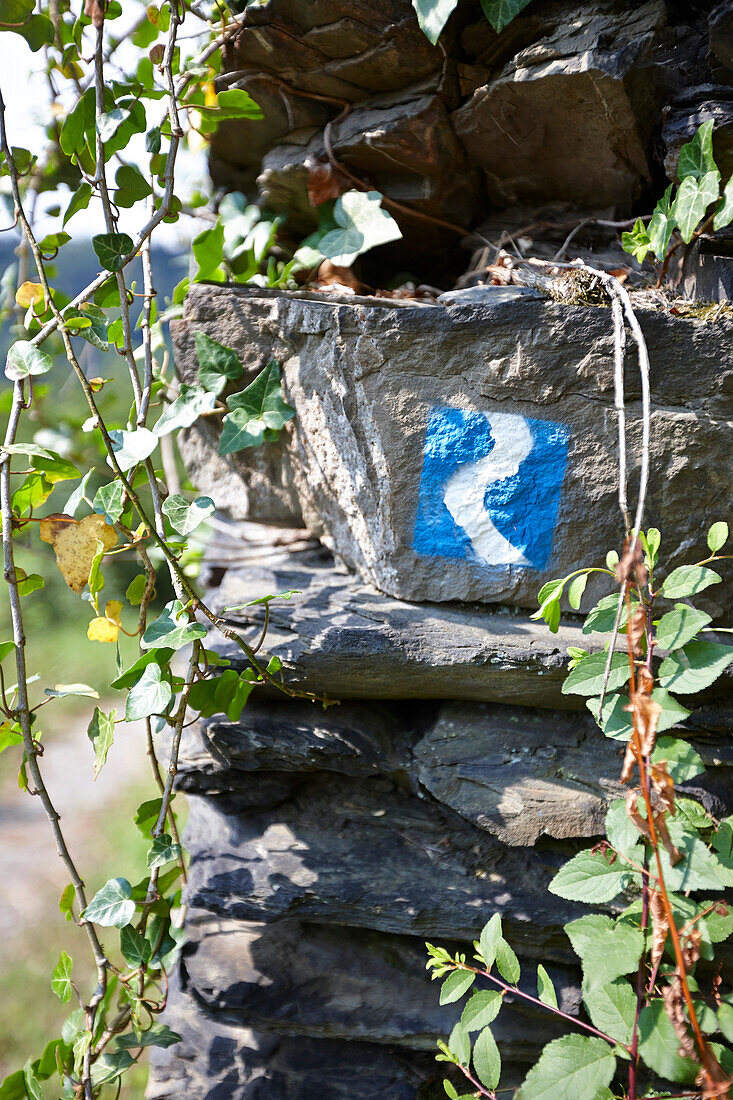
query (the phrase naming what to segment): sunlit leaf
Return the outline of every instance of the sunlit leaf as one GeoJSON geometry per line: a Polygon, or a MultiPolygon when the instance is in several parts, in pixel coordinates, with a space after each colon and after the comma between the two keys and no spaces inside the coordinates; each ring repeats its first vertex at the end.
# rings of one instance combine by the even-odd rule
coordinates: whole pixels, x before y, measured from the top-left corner
{"type": "Polygon", "coordinates": [[[124,878],[114,878],[109,880],[102,889],[97,892],[83,912],[83,917],[90,922],[106,927],[116,927],[121,928],[130,923],[135,911],[135,903],[131,898],[132,889],[129,881],[124,878]]]}
{"type": "Polygon", "coordinates": [[[401,230],[390,214],[381,207],[382,195],[376,191],[348,191],[336,201],[333,213],[334,219],[339,227],[326,234],[319,243],[319,248],[323,256],[329,259],[337,266],[349,267],[359,255],[375,247],[402,238],[401,230]]]}
{"type": "Polygon", "coordinates": [[[7,353],[5,372],[6,377],[13,381],[18,381],[29,376],[38,376],[47,373],[53,365],[51,357],[29,342],[24,340],[13,343],[7,353]]]}
{"type": "Polygon", "coordinates": [[[191,502],[179,494],[174,494],[166,499],[163,505],[163,511],[168,517],[174,530],[184,536],[189,535],[214,514],[216,507],[212,499],[208,497],[200,497],[191,502]]]}
{"type": "Polygon", "coordinates": [[[72,970],[72,960],[66,952],[62,952],[58,963],[52,972],[51,985],[52,990],[63,1003],[67,1003],[70,999],[72,994],[71,974],[72,970]]]}
{"type": "Polygon", "coordinates": [[[88,727],[87,734],[93,746],[95,755],[94,764],[94,774],[95,780],[106,761],[108,752],[112,745],[114,738],[116,711],[112,710],[108,716],[99,707],[95,707],[94,713],[88,727]]]}
{"type": "Polygon", "coordinates": [[[176,650],[206,635],[206,628],[201,624],[191,620],[188,612],[182,612],[182,604],[177,599],[166,605],[165,609],[157,619],[148,626],[140,644],[142,649],[151,649],[165,647],[176,650]]]}
{"type": "Polygon", "coordinates": [[[98,234],[92,237],[92,245],[102,267],[106,270],[115,272],[121,270],[124,265],[124,261],[133,251],[134,243],[131,237],[124,233],[109,233],[105,234],[98,234]]]}
{"type": "Polygon", "coordinates": [[[222,345],[202,332],[195,332],[195,346],[199,365],[198,380],[204,389],[215,395],[220,394],[228,382],[238,379],[243,373],[243,367],[236,353],[231,349],[222,345]]]}
{"type": "Polygon", "coordinates": [[[164,713],[172,697],[172,690],[170,685],[162,679],[161,669],[157,663],[151,663],[146,667],[137,683],[131,688],[127,697],[126,708],[126,718],[128,722],[138,720],[156,714],[164,713]]]}
{"type": "Polygon", "coordinates": [[[158,436],[148,429],[143,427],[133,431],[117,430],[110,431],[109,435],[112,441],[112,446],[117,464],[124,473],[150,456],[157,446],[159,441],[158,436]]]}

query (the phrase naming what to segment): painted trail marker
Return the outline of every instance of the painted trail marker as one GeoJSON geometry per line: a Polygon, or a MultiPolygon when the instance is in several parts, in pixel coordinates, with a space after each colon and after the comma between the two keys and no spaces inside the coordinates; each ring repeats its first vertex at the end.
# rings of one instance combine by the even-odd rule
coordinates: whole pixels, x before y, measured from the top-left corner
{"type": "Polygon", "coordinates": [[[550,556],[568,450],[569,430],[565,425],[502,412],[477,412],[447,407],[433,408],[427,427],[413,547],[421,555],[468,559],[485,566],[515,566],[543,569],[550,556]]]}

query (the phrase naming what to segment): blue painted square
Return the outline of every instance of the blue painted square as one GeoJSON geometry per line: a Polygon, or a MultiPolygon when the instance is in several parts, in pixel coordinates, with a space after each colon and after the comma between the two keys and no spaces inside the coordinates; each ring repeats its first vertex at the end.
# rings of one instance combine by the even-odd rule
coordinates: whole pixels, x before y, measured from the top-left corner
{"type": "Polygon", "coordinates": [[[566,425],[500,412],[483,413],[447,407],[435,407],[429,415],[413,543],[414,550],[422,555],[473,560],[480,565],[513,565],[542,569],[549,560],[567,459],[570,431],[566,425]]]}

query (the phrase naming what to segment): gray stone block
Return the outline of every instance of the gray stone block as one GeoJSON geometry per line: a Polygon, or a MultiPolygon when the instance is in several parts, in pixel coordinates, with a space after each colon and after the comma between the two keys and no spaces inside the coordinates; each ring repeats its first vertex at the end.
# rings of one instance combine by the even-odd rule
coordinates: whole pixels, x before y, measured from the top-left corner
{"type": "MultiPolygon", "coordinates": [[[[283,436],[282,467],[275,484],[287,487],[288,504],[275,510],[278,521],[300,510],[307,527],[365,580],[396,598],[437,601],[474,600],[532,606],[542,582],[585,564],[602,563],[606,550],[620,543],[610,311],[601,307],[568,306],[524,296],[495,304],[455,301],[446,306],[202,286],[194,286],[189,297],[185,319],[175,325],[176,365],[188,382],[196,376],[193,333],[203,331],[238,351],[249,378],[273,355],[282,362],[286,396],[297,412],[283,436]]],[[[641,311],[652,363],[652,458],[647,523],[663,525],[665,555],[704,553],[706,527],[729,512],[728,460],[731,446],[731,320],[708,324],[660,311],[641,311]]],[[[237,501],[236,477],[242,485],[240,510],[267,521],[269,489],[259,505],[253,472],[266,479],[262,464],[274,458],[244,451],[233,458],[228,476],[215,459],[216,483],[202,486],[216,498],[237,501]]],[[[631,488],[635,484],[640,426],[637,371],[630,360],[627,371],[631,488]]],[[[719,614],[730,602],[730,585],[712,589],[710,607],[719,614]]],[[[201,442],[195,469],[203,469],[209,444],[201,442]]]]}

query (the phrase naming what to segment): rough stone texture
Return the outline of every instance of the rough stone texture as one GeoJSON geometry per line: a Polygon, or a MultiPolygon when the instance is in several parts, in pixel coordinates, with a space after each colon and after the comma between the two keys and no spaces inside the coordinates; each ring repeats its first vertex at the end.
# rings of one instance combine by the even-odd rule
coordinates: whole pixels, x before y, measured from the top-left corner
{"type": "Polygon", "coordinates": [[[663,129],[663,139],[666,147],[665,168],[670,179],[676,180],[680,148],[691,140],[700,125],[710,119],[714,122],[713,145],[714,155],[724,181],[733,174],[733,87],[705,84],[688,90],[675,100],[671,110],[667,114],[663,129]]]}
{"type": "MultiPolygon", "coordinates": [[[[617,540],[616,477],[617,434],[612,381],[612,335],[609,310],[599,307],[569,306],[527,297],[495,303],[458,300],[439,305],[410,305],[196,285],[189,296],[185,319],[175,325],[175,355],[181,376],[190,381],[197,371],[193,334],[200,330],[237,349],[249,377],[274,355],[282,362],[285,392],[297,415],[285,433],[283,471],[273,491],[279,494],[271,510],[267,493],[249,514],[280,522],[299,513],[294,488],[306,526],[362,577],[390,595],[405,599],[498,601],[532,607],[542,582],[594,561],[617,540]],[[430,482],[424,454],[445,454],[460,467],[487,418],[500,457],[487,475],[478,472],[457,491],[464,530],[450,519],[444,487],[430,482]],[[466,537],[484,519],[485,499],[501,532],[499,547],[466,537]],[[555,467],[540,441],[567,432],[567,466],[555,467]],[[505,457],[512,438],[529,421],[533,440],[514,465],[505,457]],[[515,416],[499,448],[497,413],[515,416]],[[463,417],[457,436],[445,437],[443,417],[463,417]],[[538,525],[553,527],[549,560],[542,560],[550,543],[539,543],[538,525]],[[450,540],[441,537],[446,523],[452,524],[450,540]]],[[[664,526],[667,556],[705,551],[704,531],[712,516],[724,518],[729,500],[727,466],[731,443],[731,320],[708,324],[658,311],[641,313],[652,365],[651,491],[645,519],[664,526]]],[[[226,466],[242,472],[244,491],[236,508],[242,515],[274,452],[259,457],[243,451],[226,466]]],[[[626,370],[631,463],[639,461],[638,373],[631,361],[626,370]]],[[[236,497],[236,489],[217,458],[201,487],[223,503],[236,497]]],[[[201,435],[191,450],[198,471],[212,452],[201,435]]],[[[730,587],[712,592],[711,608],[719,614],[730,602],[730,587]]]]}

